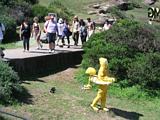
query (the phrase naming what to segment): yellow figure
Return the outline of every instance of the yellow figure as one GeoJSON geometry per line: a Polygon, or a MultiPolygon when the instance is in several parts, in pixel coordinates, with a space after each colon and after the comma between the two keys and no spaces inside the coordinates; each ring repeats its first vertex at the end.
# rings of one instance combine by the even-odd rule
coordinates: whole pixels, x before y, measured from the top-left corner
{"type": "MultiPolygon", "coordinates": [[[[99,85],[99,87],[97,95],[93,101],[91,105],[92,108],[96,111],[100,110],[96,107],[96,106],[99,101],[101,104],[100,103],[102,110],[107,111],[108,111],[107,107],[106,106],[106,98],[108,87],[108,85],[115,81],[115,78],[113,78],[109,77],[109,75],[108,62],[106,58],[101,58],[99,59],[100,67],[100,68],[98,72],[98,76],[96,76],[96,71],[95,74],[91,74],[93,73],[92,71],[93,69],[96,70],[94,69],[95,68],[90,69],[92,67],[89,67],[86,71],[86,73],[90,75],[89,77],[89,81],[91,81],[99,85]]],[[[90,82],[89,83],[90,85],[90,82]]]]}

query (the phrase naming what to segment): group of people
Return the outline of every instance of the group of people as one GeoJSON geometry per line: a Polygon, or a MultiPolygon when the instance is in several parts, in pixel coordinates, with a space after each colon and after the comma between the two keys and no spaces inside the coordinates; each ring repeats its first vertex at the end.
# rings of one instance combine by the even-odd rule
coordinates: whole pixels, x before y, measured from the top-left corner
{"type": "MultiPolygon", "coordinates": [[[[43,28],[43,32],[46,33],[47,38],[49,45],[49,52],[54,52],[55,50],[55,42],[57,39],[57,46],[58,44],[61,48],[62,47],[66,44],[65,43],[64,39],[66,38],[68,42],[68,48],[70,48],[70,37],[71,35],[74,41],[74,45],[78,45],[79,38],[81,39],[82,45],[85,43],[87,38],[88,38],[94,33],[95,29],[95,23],[90,20],[92,19],[88,18],[86,23],[83,19],[80,19],[79,21],[78,16],[74,16],[73,20],[72,25],[69,25],[68,21],[65,19],[59,18],[57,22],[57,18],[53,15],[51,15],[45,17],[45,22],[43,28]],[[62,44],[60,46],[59,43],[60,39],[62,44]],[[57,38],[58,36],[58,40],[57,38]]],[[[41,32],[42,30],[38,21],[38,17],[33,18],[34,22],[32,26],[29,24],[28,19],[29,18],[25,18],[20,27],[20,39],[24,40],[23,41],[24,52],[27,51],[29,51],[29,41],[30,37],[34,37],[37,43],[37,49],[41,49],[43,46],[40,40],[41,32]]]]}

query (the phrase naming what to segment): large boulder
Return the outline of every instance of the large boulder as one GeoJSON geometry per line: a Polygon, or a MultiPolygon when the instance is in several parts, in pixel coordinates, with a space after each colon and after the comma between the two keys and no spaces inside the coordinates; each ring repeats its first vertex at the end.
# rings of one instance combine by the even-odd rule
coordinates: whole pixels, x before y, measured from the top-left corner
{"type": "Polygon", "coordinates": [[[100,8],[100,4],[94,4],[92,7],[95,9],[99,9],[100,8]]]}
{"type": "Polygon", "coordinates": [[[97,14],[97,11],[88,11],[89,16],[90,15],[97,14]]]}
{"type": "Polygon", "coordinates": [[[145,3],[151,5],[155,3],[157,1],[155,0],[144,0],[145,3]]]}

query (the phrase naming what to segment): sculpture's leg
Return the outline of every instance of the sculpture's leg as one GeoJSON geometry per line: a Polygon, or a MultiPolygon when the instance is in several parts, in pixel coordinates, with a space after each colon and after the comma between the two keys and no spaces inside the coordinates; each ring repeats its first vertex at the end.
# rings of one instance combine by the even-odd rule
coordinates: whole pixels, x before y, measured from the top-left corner
{"type": "Polygon", "coordinates": [[[91,105],[92,108],[96,111],[100,110],[96,107],[96,106],[98,102],[102,97],[102,91],[103,90],[99,89],[97,95],[93,101],[91,105]]]}
{"type": "Polygon", "coordinates": [[[104,91],[102,95],[101,102],[101,106],[104,111],[109,111],[109,109],[107,109],[106,105],[106,101],[107,91],[104,91]]]}

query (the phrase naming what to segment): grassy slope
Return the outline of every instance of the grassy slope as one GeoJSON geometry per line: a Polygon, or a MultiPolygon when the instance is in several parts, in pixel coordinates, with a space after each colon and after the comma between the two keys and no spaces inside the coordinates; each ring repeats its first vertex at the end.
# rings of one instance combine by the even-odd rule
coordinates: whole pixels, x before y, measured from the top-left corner
{"type": "MultiPolygon", "coordinates": [[[[86,18],[90,15],[87,14],[87,6],[90,4],[97,3],[97,0],[60,0],[63,5],[64,3],[64,7],[65,6],[75,13],[77,15],[81,17],[86,18]]],[[[41,5],[45,5],[45,6],[49,5],[49,3],[53,0],[39,0],[41,5]]],[[[109,0],[98,0],[98,2],[102,2],[107,1],[109,0]]],[[[96,17],[94,16],[89,16],[92,17],[96,17]]]]}
{"type": "MultiPolygon", "coordinates": [[[[140,119],[147,120],[158,120],[160,117],[160,108],[158,107],[160,104],[159,100],[151,101],[147,101],[149,100],[144,101],[123,99],[124,98],[116,98],[110,94],[107,102],[108,106],[111,110],[110,112],[106,113],[102,111],[98,112],[100,113],[95,113],[89,106],[96,94],[96,91],[92,90],[88,91],[85,91],[81,90],[81,86],[78,82],[74,80],[73,76],[77,69],[73,68],[71,68],[59,73],[58,73],[54,75],[50,75],[46,77],[34,79],[30,79],[30,81],[26,81],[23,85],[24,87],[28,89],[30,94],[31,98],[28,98],[28,104],[25,104],[8,107],[5,108],[7,111],[16,113],[20,116],[24,116],[33,120],[114,120],[121,119],[119,120],[128,119],[132,119],[136,120],[140,119]],[[56,87],[56,93],[54,94],[49,94],[49,91],[52,86],[56,87]]],[[[25,98],[25,102],[26,100],[27,96],[22,96],[25,98]]]]}

